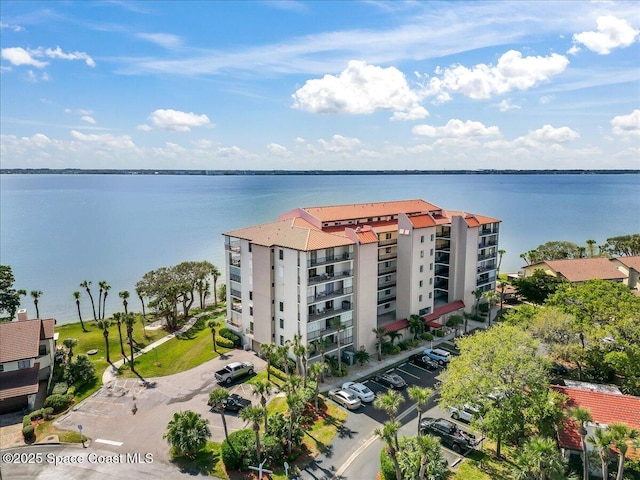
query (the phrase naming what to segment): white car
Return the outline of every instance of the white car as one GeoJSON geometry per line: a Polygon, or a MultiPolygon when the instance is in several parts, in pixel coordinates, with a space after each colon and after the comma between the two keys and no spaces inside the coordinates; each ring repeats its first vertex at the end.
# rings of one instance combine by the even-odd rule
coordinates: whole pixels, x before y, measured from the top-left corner
{"type": "Polygon", "coordinates": [[[452,418],[456,420],[461,420],[470,423],[475,416],[477,418],[479,415],[479,409],[476,407],[471,405],[465,404],[462,408],[450,407],[449,410],[452,418]]]}
{"type": "Polygon", "coordinates": [[[337,403],[347,409],[351,410],[355,410],[361,406],[361,400],[357,397],[351,393],[343,390],[330,390],[328,393],[329,398],[333,399],[337,403]]]}
{"type": "Polygon", "coordinates": [[[347,382],[342,385],[342,389],[347,392],[351,393],[357,397],[363,402],[373,402],[375,398],[375,393],[366,386],[361,383],[351,382],[347,382]]]}

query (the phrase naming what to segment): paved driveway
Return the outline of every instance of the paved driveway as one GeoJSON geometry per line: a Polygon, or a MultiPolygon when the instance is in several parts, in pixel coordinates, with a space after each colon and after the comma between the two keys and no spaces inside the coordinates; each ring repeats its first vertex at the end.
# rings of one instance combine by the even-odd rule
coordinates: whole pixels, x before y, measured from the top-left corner
{"type": "MultiPolygon", "coordinates": [[[[214,359],[191,370],[174,375],[150,379],[151,386],[145,388],[138,379],[118,379],[110,383],[55,422],[57,428],[77,431],[77,426],[82,425],[84,434],[90,438],[93,447],[121,453],[133,451],[153,454],[154,459],[161,462],[169,460],[169,446],[163,438],[168,423],[175,412],[191,410],[201,414],[210,420],[212,440],[219,441],[225,438],[219,413],[211,413],[207,404],[209,393],[218,386],[213,373],[231,361],[251,361],[258,371],[265,368],[265,363],[251,351],[233,350],[221,358],[214,359]],[[132,410],[135,404],[137,410],[135,415],[132,410]]],[[[244,428],[245,422],[235,415],[227,415],[227,425],[230,432],[244,428]]],[[[258,399],[251,397],[251,389],[248,385],[236,384],[231,390],[257,403],[258,399]]]]}

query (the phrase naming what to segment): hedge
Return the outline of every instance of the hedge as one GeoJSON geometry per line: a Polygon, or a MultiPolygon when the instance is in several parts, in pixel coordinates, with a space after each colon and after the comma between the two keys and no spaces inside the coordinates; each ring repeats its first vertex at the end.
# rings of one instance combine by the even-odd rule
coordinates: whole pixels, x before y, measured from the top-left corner
{"type": "Polygon", "coordinates": [[[396,480],[396,476],[395,467],[391,459],[386,452],[386,448],[382,448],[380,454],[380,458],[381,478],[384,480],[396,480]]]}
{"type": "Polygon", "coordinates": [[[216,345],[225,348],[234,348],[235,345],[233,341],[227,338],[217,335],[215,337],[216,345]]]}
{"type": "Polygon", "coordinates": [[[66,394],[69,387],[67,383],[65,382],[59,382],[54,385],[51,393],[53,394],[57,394],[62,395],[66,394]]]}
{"type": "Polygon", "coordinates": [[[225,328],[221,328],[218,332],[220,336],[232,341],[234,345],[234,346],[239,347],[241,343],[240,337],[228,328],[224,327],[225,328]]]}
{"type": "Polygon", "coordinates": [[[30,425],[32,421],[35,421],[41,419],[47,420],[52,416],[54,411],[52,407],[49,407],[36,410],[27,414],[23,418],[23,427],[30,425]]]}
{"type": "Polygon", "coordinates": [[[67,408],[73,397],[68,395],[62,395],[54,394],[46,398],[44,404],[45,407],[51,407],[54,413],[58,413],[67,408]]]}
{"type": "Polygon", "coordinates": [[[288,380],[287,375],[282,371],[271,365],[269,368],[269,373],[279,379],[285,382],[288,380]]]}
{"type": "Polygon", "coordinates": [[[430,341],[433,340],[433,336],[431,333],[425,332],[420,335],[422,339],[426,341],[430,341]]]}
{"type": "Polygon", "coordinates": [[[24,426],[22,431],[24,439],[27,440],[31,440],[33,439],[35,435],[35,431],[34,427],[30,424],[26,426],[24,426]]]}
{"type": "Polygon", "coordinates": [[[244,429],[233,432],[222,442],[221,449],[221,456],[224,464],[227,470],[245,469],[250,465],[256,465],[255,439],[255,435],[253,431],[248,429],[244,429]]]}

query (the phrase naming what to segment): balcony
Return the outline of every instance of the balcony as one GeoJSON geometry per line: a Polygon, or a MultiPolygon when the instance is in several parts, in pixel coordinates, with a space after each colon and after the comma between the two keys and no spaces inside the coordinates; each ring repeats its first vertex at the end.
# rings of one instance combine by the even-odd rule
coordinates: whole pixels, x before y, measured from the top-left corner
{"type": "Polygon", "coordinates": [[[397,258],[397,251],[396,251],[394,252],[393,252],[381,254],[378,255],[378,261],[383,261],[385,260],[397,258]]]}
{"type": "Polygon", "coordinates": [[[320,292],[315,295],[307,296],[307,304],[315,303],[320,301],[324,301],[336,298],[341,296],[348,295],[353,293],[353,286],[344,288],[328,292],[320,292]]]}
{"type": "Polygon", "coordinates": [[[344,270],[346,271],[326,274],[315,275],[308,278],[308,285],[312,285],[326,282],[330,281],[334,281],[336,279],[342,279],[346,277],[349,277],[353,275],[353,270],[344,270]]]}
{"type": "Polygon", "coordinates": [[[477,286],[479,286],[489,284],[495,282],[496,278],[496,277],[495,273],[491,274],[483,274],[478,276],[477,281],[477,286]]]}
{"type": "Polygon", "coordinates": [[[499,228],[497,224],[494,226],[488,226],[490,227],[484,226],[479,230],[479,235],[483,236],[487,235],[496,234],[499,232],[499,228]]]}
{"type": "Polygon", "coordinates": [[[492,247],[496,246],[498,243],[497,239],[493,240],[491,240],[479,242],[478,245],[478,249],[480,249],[492,247]]]}
{"type": "Polygon", "coordinates": [[[225,245],[227,251],[235,252],[236,253],[240,253],[240,243],[238,242],[233,242],[225,245]]]}
{"type": "Polygon", "coordinates": [[[380,246],[384,246],[393,245],[397,244],[397,238],[391,238],[393,239],[389,239],[379,240],[378,245],[380,246]]]}
{"type": "Polygon", "coordinates": [[[231,310],[238,313],[242,313],[242,304],[235,302],[233,302],[231,306],[231,310]]]}
{"type": "Polygon", "coordinates": [[[379,280],[378,285],[378,290],[384,289],[396,286],[397,282],[396,279],[392,279],[392,280],[381,282],[379,280]]]}
{"type": "Polygon", "coordinates": [[[436,281],[434,283],[434,288],[448,291],[449,285],[448,287],[448,283],[449,283],[447,279],[436,279],[436,281]]]}
{"type": "Polygon", "coordinates": [[[378,276],[383,275],[390,273],[396,272],[398,266],[394,265],[390,266],[387,267],[378,265],[378,276]]]}
{"type": "Polygon", "coordinates": [[[449,267],[447,266],[440,265],[436,265],[435,270],[435,275],[448,278],[449,276],[449,267]]]}
{"type": "Polygon", "coordinates": [[[312,267],[345,261],[353,259],[353,253],[346,252],[344,253],[335,255],[316,258],[313,258],[307,261],[307,267],[312,267]]]}
{"type": "Polygon", "coordinates": [[[495,262],[491,262],[484,264],[477,267],[477,271],[478,273],[488,271],[494,270],[498,267],[497,266],[495,262]]]}
{"type": "Polygon", "coordinates": [[[451,229],[449,228],[444,228],[442,229],[437,229],[436,232],[436,238],[440,238],[447,239],[451,238],[451,229]]]}
{"type": "Polygon", "coordinates": [[[440,252],[435,254],[435,263],[445,264],[449,264],[450,260],[450,256],[449,253],[440,253],[440,252]]]}
{"type": "Polygon", "coordinates": [[[229,290],[231,296],[235,297],[240,299],[241,297],[241,292],[238,290],[231,288],[229,290]]]}
{"type": "Polygon", "coordinates": [[[230,280],[236,282],[241,283],[241,276],[239,275],[230,274],[230,280]]]}
{"type": "Polygon", "coordinates": [[[392,301],[396,300],[396,294],[394,293],[392,294],[384,295],[380,295],[378,296],[377,305],[380,305],[392,301]]]}
{"type": "Polygon", "coordinates": [[[482,261],[496,258],[496,253],[491,253],[493,254],[483,254],[485,255],[479,254],[478,257],[478,261],[482,261]]]}
{"type": "Polygon", "coordinates": [[[344,313],[352,311],[351,302],[345,300],[340,307],[336,306],[335,308],[323,309],[318,309],[308,315],[307,319],[307,323],[311,323],[315,321],[321,320],[325,318],[338,316],[344,313]]]}
{"type": "Polygon", "coordinates": [[[240,259],[233,259],[232,257],[229,264],[232,266],[238,267],[239,268],[241,267],[241,263],[240,259]]]}
{"type": "MultiPolygon", "coordinates": [[[[329,328],[327,325],[327,328],[307,333],[307,341],[310,342],[318,338],[324,337],[330,335],[335,334],[337,330],[334,328],[329,328]]],[[[341,347],[353,342],[352,338],[352,334],[348,334],[345,330],[353,326],[353,320],[349,320],[342,323],[341,342],[341,347]]],[[[329,348],[326,349],[328,352],[329,348]]]]}

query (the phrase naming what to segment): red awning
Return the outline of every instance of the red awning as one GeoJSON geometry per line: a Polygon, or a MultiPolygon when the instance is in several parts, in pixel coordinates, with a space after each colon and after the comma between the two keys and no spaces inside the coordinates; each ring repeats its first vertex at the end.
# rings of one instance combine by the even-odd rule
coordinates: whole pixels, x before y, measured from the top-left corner
{"type": "Polygon", "coordinates": [[[430,314],[423,317],[425,321],[428,325],[428,322],[433,321],[446,314],[464,308],[464,304],[461,300],[457,300],[459,301],[452,302],[442,306],[435,309],[433,313],[430,314]]]}
{"type": "Polygon", "coordinates": [[[431,320],[426,322],[426,325],[433,328],[441,328],[444,326],[439,323],[435,321],[431,320]]]}

